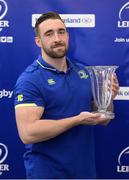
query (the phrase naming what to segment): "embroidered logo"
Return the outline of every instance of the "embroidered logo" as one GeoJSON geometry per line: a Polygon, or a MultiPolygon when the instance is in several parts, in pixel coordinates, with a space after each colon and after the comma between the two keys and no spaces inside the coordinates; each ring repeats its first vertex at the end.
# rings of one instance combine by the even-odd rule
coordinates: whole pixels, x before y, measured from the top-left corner
{"type": "Polygon", "coordinates": [[[23,101],[23,94],[19,94],[17,97],[17,101],[19,102],[23,101]]]}
{"type": "Polygon", "coordinates": [[[53,79],[49,79],[47,80],[49,85],[53,85],[56,84],[55,80],[53,79]]]}
{"type": "Polygon", "coordinates": [[[79,72],[78,70],[78,73],[81,79],[87,79],[88,77],[88,76],[84,70],[80,70],[79,72]]]}

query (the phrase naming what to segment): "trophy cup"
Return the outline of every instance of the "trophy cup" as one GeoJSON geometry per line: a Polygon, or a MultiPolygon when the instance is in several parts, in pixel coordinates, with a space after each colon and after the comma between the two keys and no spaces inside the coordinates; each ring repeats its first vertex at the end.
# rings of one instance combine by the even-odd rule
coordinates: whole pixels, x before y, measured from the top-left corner
{"type": "Polygon", "coordinates": [[[86,67],[90,75],[91,80],[92,92],[95,103],[97,108],[97,112],[102,114],[102,118],[103,117],[110,119],[113,119],[115,117],[113,112],[109,111],[108,112],[108,108],[112,100],[112,98],[111,100],[112,95],[111,78],[113,74],[118,66],[90,66],[86,67]]]}

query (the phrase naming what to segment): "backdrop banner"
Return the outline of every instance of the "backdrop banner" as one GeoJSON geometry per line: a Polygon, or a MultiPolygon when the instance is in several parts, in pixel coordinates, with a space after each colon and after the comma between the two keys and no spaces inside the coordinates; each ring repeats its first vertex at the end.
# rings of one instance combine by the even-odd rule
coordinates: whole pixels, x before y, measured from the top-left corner
{"type": "Polygon", "coordinates": [[[65,23],[68,28],[70,39],[69,50],[67,54],[73,61],[77,61],[82,63],[85,65],[116,65],[120,67],[116,70],[120,86],[119,94],[114,101],[115,111],[115,119],[107,126],[95,126],[95,151],[96,157],[97,179],[122,179],[126,178],[129,179],[129,0],[121,0],[113,1],[105,0],[101,1],[95,0],[81,0],[77,1],[73,0],[35,0],[37,1],[27,0],[18,1],[10,0],[0,0],[0,118],[0,167],[0,179],[8,179],[25,178],[25,172],[23,160],[24,146],[20,140],[17,131],[14,110],[14,104],[13,89],[17,79],[21,72],[38,57],[40,50],[35,44],[34,39],[34,27],[36,19],[41,14],[50,11],[54,11],[60,14],[65,23]]]}

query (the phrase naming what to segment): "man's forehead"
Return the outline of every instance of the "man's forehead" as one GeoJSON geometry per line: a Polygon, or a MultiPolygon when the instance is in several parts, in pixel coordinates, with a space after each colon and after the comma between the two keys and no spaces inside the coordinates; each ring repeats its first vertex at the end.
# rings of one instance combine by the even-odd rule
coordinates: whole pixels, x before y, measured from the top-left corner
{"type": "Polygon", "coordinates": [[[66,29],[64,23],[59,19],[50,19],[43,21],[39,26],[40,30],[46,32],[47,30],[54,29],[52,30],[57,29],[63,28],[66,29]]]}

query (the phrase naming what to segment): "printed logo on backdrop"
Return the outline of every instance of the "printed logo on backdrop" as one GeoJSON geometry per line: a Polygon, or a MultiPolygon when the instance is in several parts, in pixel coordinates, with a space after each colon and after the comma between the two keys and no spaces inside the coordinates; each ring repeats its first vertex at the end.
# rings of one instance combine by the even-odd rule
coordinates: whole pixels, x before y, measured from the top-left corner
{"type": "Polygon", "coordinates": [[[8,6],[6,1],[4,0],[0,0],[0,30],[1,32],[3,28],[9,27],[9,21],[5,20],[3,20],[3,19],[7,13],[8,9],[8,6]]]}
{"type": "Polygon", "coordinates": [[[2,89],[1,91],[0,89],[0,99],[5,98],[10,98],[8,99],[12,98],[13,94],[13,91],[9,91],[9,90],[2,89]]]}
{"type": "MultiPolygon", "coordinates": [[[[66,26],[66,27],[70,27],[74,28],[78,27],[87,28],[94,28],[95,26],[95,15],[93,14],[60,14],[60,15],[64,22],[66,26]]],[[[41,14],[32,14],[32,27],[34,27],[36,22],[36,21],[41,14]]]]}
{"type": "MultiPolygon", "coordinates": [[[[6,1],[4,0],[0,0],[0,32],[4,29],[9,28],[9,21],[5,19],[5,17],[8,11],[8,6],[6,1]]],[[[12,43],[13,41],[13,36],[9,36],[11,35],[7,36],[0,36],[0,43],[12,43]]]]}
{"type": "Polygon", "coordinates": [[[129,100],[129,87],[120,87],[119,90],[118,94],[115,98],[115,100],[129,100]]]}
{"type": "Polygon", "coordinates": [[[118,159],[117,172],[122,173],[129,173],[129,146],[127,147],[121,151],[118,157],[118,159]]]}
{"type": "Polygon", "coordinates": [[[5,160],[7,159],[8,153],[8,149],[6,145],[2,143],[0,143],[0,174],[1,176],[4,172],[9,171],[9,165],[8,164],[4,164],[5,160]]]}
{"type": "MultiPolygon", "coordinates": [[[[120,7],[118,16],[117,27],[122,29],[123,28],[129,28],[129,1],[127,2],[123,5],[120,7]]],[[[129,42],[129,38],[123,37],[116,37],[114,41],[116,44],[116,42],[119,43],[128,43],[129,42]]]]}
{"type": "Polygon", "coordinates": [[[129,2],[128,2],[124,4],[119,11],[119,15],[118,28],[129,28],[129,2]]]}

